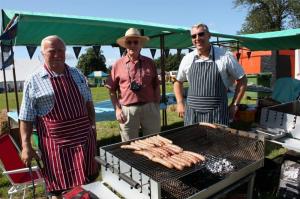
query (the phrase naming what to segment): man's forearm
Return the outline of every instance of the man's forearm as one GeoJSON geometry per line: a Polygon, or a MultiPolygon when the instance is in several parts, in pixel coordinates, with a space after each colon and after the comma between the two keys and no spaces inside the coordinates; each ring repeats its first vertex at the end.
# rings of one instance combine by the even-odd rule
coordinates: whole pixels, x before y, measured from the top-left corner
{"type": "Polygon", "coordinates": [[[174,91],[177,103],[182,103],[184,102],[183,93],[183,83],[182,83],[178,81],[177,80],[174,84],[174,91]]]}
{"type": "Polygon", "coordinates": [[[33,129],[33,123],[28,121],[22,121],[21,119],[20,124],[20,133],[22,144],[22,148],[30,148],[32,147],[31,142],[31,137],[33,129]]]}
{"type": "Polygon", "coordinates": [[[237,80],[237,83],[235,91],[234,97],[232,101],[232,104],[239,104],[242,98],[243,97],[247,87],[247,80],[246,76],[243,76],[241,79],[237,80]]]}
{"type": "Polygon", "coordinates": [[[121,105],[119,103],[118,97],[116,93],[117,92],[111,91],[109,91],[109,93],[111,100],[113,106],[116,111],[117,108],[121,108],[121,105]]]}

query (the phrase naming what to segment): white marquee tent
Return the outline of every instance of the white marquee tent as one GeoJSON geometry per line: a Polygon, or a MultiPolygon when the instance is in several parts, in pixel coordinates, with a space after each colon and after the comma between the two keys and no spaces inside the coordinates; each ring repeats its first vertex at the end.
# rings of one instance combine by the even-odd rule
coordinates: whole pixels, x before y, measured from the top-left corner
{"type": "MultiPolygon", "coordinates": [[[[23,88],[23,84],[25,80],[29,78],[31,74],[32,74],[36,71],[41,67],[41,64],[39,60],[35,59],[30,60],[27,58],[23,58],[25,59],[15,59],[15,64],[16,78],[18,89],[21,89],[23,88]]],[[[13,77],[12,66],[6,68],[6,80],[9,85],[8,87],[13,88],[13,77]]],[[[0,87],[3,88],[3,85],[4,79],[2,71],[1,70],[0,77],[0,87]]]]}

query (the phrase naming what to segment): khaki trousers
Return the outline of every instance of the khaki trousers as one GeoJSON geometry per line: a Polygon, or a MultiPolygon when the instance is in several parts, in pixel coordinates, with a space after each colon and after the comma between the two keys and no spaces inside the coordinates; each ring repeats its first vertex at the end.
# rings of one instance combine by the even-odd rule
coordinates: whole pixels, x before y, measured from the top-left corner
{"type": "Polygon", "coordinates": [[[143,135],[143,136],[151,134],[160,132],[160,110],[159,103],[145,103],[147,104],[140,105],[122,106],[122,110],[124,114],[127,118],[127,120],[124,124],[120,124],[120,132],[122,140],[123,141],[127,141],[138,137],[140,127],[141,127],[143,135]]]}

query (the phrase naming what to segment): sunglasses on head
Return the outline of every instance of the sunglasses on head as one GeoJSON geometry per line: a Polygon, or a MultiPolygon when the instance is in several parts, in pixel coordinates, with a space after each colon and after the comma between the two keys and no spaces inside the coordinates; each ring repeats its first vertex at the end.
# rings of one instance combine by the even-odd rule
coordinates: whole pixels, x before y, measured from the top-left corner
{"type": "Polygon", "coordinates": [[[194,40],[197,36],[198,34],[198,37],[202,37],[205,36],[206,33],[204,32],[199,32],[201,33],[193,34],[191,36],[194,40]]]}
{"type": "Polygon", "coordinates": [[[138,45],[139,41],[137,40],[127,40],[126,43],[128,45],[135,44],[133,45],[138,45]]]}

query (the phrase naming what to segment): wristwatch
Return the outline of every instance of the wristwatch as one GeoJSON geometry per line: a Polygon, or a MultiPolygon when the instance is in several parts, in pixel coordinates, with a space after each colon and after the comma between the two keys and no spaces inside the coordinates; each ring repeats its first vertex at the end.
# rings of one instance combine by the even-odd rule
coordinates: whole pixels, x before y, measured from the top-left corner
{"type": "Polygon", "coordinates": [[[239,104],[235,103],[233,103],[234,109],[237,110],[239,109],[239,104]]]}
{"type": "Polygon", "coordinates": [[[239,104],[235,102],[233,104],[234,106],[238,106],[239,104]]]}

